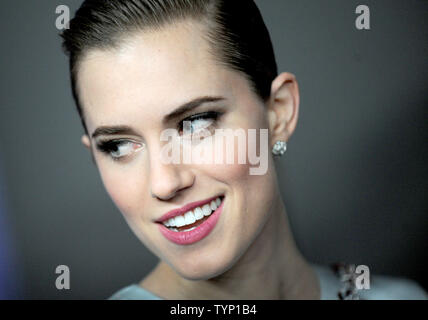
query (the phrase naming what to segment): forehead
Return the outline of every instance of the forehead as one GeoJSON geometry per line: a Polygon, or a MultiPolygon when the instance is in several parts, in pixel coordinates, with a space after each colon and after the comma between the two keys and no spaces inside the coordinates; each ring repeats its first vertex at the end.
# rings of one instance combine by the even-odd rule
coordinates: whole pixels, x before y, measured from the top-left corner
{"type": "Polygon", "coordinates": [[[201,25],[194,23],[179,23],[156,31],[140,32],[125,40],[119,49],[105,50],[92,50],[81,62],[78,73],[78,89],[85,115],[88,128],[91,132],[95,126],[104,125],[130,124],[134,121],[149,123],[156,123],[164,115],[168,113],[176,107],[197,97],[209,95],[216,96],[222,95],[227,99],[234,99],[235,94],[231,88],[235,88],[244,77],[223,67],[216,63],[209,52],[209,45],[202,35],[203,31],[201,25]]]}

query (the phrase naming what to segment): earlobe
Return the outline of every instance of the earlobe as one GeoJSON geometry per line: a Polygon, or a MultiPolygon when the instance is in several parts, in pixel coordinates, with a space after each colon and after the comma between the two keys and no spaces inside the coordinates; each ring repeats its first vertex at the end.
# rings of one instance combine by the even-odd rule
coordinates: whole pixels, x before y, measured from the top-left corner
{"type": "Polygon", "coordinates": [[[82,144],[87,148],[90,149],[91,147],[90,141],[88,136],[85,133],[83,136],[82,134],[81,140],[82,144]]]}

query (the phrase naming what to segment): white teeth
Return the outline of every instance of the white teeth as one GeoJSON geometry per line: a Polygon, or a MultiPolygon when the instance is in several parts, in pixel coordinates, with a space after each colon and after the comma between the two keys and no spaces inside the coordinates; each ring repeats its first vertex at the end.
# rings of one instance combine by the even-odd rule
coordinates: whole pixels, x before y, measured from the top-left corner
{"type": "Polygon", "coordinates": [[[197,207],[194,211],[194,213],[196,220],[199,220],[203,218],[204,216],[202,209],[198,207],[198,209],[197,207]]]}
{"type": "Polygon", "coordinates": [[[191,231],[192,230],[196,228],[197,227],[193,227],[188,229],[182,230],[185,232],[191,231]]]}
{"type": "Polygon", "coordinates": [[[202,210],[204,214],[204,216],[209,216],[211,214],[211,210],[210,205],[207,204],[203,206],[202,209],[202,210]]]}
{"type": "Polygon", "coordinates": [[[187,225],[192,224],[196,221],[196,219],[193,212],[192,211],[188,211],[184,216],[185,220],[185,224],[187,225]]]}
{"type": "Polygon", "coordinates": [[[173,219],[175,219],[175,226],[180,227],[185,225],[185,219],[184,217],[180,215],[181,216],[177,216],[173,219]]]}
{"type": "Polygon", "coordinates": [[[168,225],[172,227],[176,226],[175,222],[175,218],[172,218],[167,221],[168,225]]]}
{"type": "MultiPolygon", "coordinates": [[[[183,215],[177,216],[168,220],[162,223],[171,230],[178,232],[177,227],[194,224],[196,220],[200,220],[205,217],[209,216],[219,207],[222,199],[218,198],[203,206],[195,208],[193,211],[188,211],[183,215]]],[[[183,231],[189,231],[194,229],[194,227],[183,231]]]]}

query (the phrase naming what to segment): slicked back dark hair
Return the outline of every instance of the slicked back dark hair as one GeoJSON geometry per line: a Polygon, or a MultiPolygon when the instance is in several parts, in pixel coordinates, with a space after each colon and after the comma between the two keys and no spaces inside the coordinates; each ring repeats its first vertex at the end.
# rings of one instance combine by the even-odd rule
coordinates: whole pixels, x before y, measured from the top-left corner
{"type": "Polygon", "coordinates": [[[81,104],[79,100],[76,83],[79,62],[92,49],[113,49],[119,47],[122,41],[134,32],[159,29],[173,23],[189,19],[203,23],[207,26],[205,37],[209,43],[210,50],[217,62],[243,74],[248,80],[253,91],[265,102],[270,96],[271,84],[277,74],[277,66],[270,37],[259,10],[253,0],[85,0],[76,12],[74,17],[70,22],[70,28],[65,30],[61,34],[63,41],[62,46],[69,59],[72,92],[86,135],[88,133],[81,104]]]}

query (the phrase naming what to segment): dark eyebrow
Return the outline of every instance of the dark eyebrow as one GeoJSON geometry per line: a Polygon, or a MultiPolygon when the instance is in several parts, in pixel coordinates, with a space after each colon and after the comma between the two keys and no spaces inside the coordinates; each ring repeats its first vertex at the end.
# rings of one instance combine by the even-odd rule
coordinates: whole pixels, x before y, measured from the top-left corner
{"type": "Polygon", "coordinates": [[[200,97],[192,100],[180,106],[172,112],[165,116],[162,122],[163,122],[164,125],[179,117],[197,107],[205,103],[221,101],[226,100],[224,97],[206,96],[202,97],[200,97]]]}
{"type": "MultiPolygon", "coordinates": [[[[162,122],[164,125],[197,107],[205,103],[227,100],[223,97],[208,96],[204,96],[192,100],[180,106],[170,113],[163,118],[162,122]]],[[[94,140],[97,136],[104,135],[113,135],[117,134],[130,135],[139,135],[131,127],[124,125],[120,125],[116,126],[103,126],[99,127],[93,132],[92,137],[94,140]]]]}
{"type": "Polygon", "coordinates": [[[101,135],[113,135],[117,134],[132,135],[138,135],[131,127],[123,125],[118,125],[120,126],[102,126],[97,128],[92,135],[93,139],[101,135]]]}

